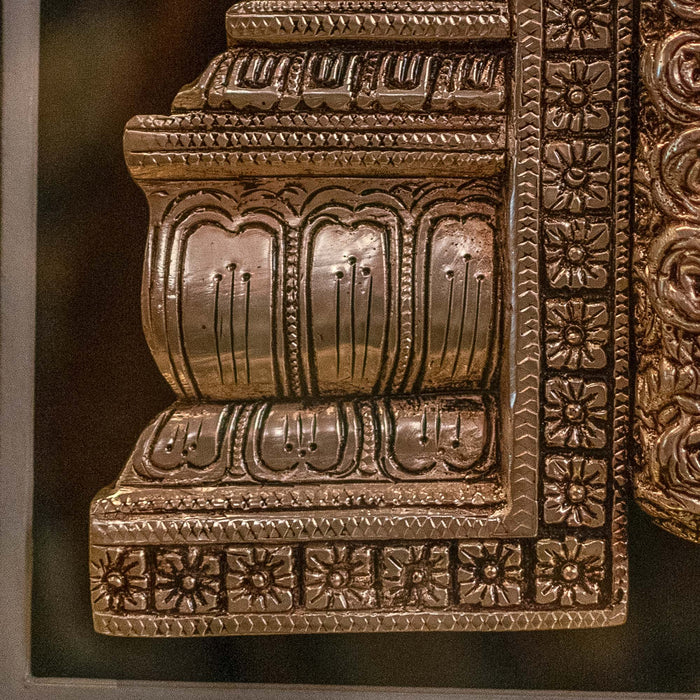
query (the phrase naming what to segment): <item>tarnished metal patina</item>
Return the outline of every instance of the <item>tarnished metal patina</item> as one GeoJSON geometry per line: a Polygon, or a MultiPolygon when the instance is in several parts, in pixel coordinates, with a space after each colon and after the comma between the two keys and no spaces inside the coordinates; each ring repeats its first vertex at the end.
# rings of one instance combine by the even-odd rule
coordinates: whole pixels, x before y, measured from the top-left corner
{"type": "MultiPolygon", "coordinates": [[[[555,629],[613,625],[624,621],[627,595],[624,500],[629,415],[630,3],[626,0],[440,0],[429,2],[358,0],[247,0],[232,7],[227,18],[229,48],[175,98],[172,116],[135,117],[126,127],[126,162],[151,204],[143,284],[143,324],[153,355],[178,398],[146,428],[116,484],[97,495],[91,511],[91,574],[95,627],[115,635],[162,636],[361,631],[555,629]]],[[[668,286],[667,234],[652,245],[659,299],[678,292],[668,286]]],[[[665,437],[659,449],[677,456],[694,438],[665,437]]],[[[676,430],[693,429],[692,399],[684,397],[676,430]]],[[[670,229],[679,240],[694,241],[686,224],[670,229]]]]}

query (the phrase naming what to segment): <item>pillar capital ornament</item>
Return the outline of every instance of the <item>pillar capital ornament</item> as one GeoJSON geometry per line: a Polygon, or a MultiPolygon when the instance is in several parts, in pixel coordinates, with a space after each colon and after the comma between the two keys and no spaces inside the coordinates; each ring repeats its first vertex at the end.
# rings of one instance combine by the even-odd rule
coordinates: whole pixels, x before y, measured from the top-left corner
{"type": "MultiPolygon", "coordinates": [[[[226,18],[229,47],[175,97],[171,115],[136,116],[125,128],[125,162],[151,205],[142,290],[143,326],[154,357],[176,400],[146,427],[117,482],[95,496],[90,517],[94,627],[107,635],[155,636],[382,631],[555,629],[618,625],[626,615],[627,579],[624,490],[628,463],[629,388],[630,70],[631,4],[628,0],[433,0],[247,0],[233,6],[226,18]]],[[[657,291],[651,305],[678,301],[669,313],[692,325],[696,309],[681,296],[692,287],[693,239],[685,222],[675,233],[686,246],[656,245],[657,291]]],[[[694,402],[679,404],[676,432],[655,446],[680,484],[693,482],[694,402]]],[[[673,70],[687,77],[681,92],[694,90],[682,57],[673,70]]],[[[658,102],[677,97],[660,90],[658,102]]]]}
{"type": "Polygon", "coordinates": [[[634,484],[637,501],[663,527],[686,538],[700,543],[700,464],[696,445],[700,419],[697,408],[700,397],[700,355],[698,351],[700,335],[700,274],[696,263],[700,258],[700,209],[698,205],[698,146],[700,142],[700,85],[697,81],[697,69],[700,64],[700,5],[696,2],[668,2],[655,5],[641,4],[641,74],[638,147],[635,174],[636,215],[633,264],[637,349],[634,484]]]}

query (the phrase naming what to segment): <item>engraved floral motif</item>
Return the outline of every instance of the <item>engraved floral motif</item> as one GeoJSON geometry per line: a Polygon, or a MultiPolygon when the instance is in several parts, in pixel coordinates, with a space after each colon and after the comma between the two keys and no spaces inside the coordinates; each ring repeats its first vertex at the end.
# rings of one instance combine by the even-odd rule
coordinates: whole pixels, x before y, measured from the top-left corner
{"type": "Polygon", "coordinates": [[[279,612],[290,610],[293,605],[293,593],[296,582],[296,576],[294,572],[292,548],[287,546],[279,547],[232,547],[227,550],[227,585],[229,611],[236,613],[265,612],[279,612]]]}
{"type": "Polygon", "coordinates": [[[609,0],[548,0],[546,14],[546,44],[548,48],[557,49],[603,49],[608,47],[610,43],[610,31],[609,26],[612,19],[609,0]]]}
{"type": "Polygon", "coordinates": [[[550,445],[562,447],[586,447],[601,448],[605,446],[606,441],[605,422],[607,418],[607,387],[601,382],[586,382],[579,378],[569,378],[557,377],[547,381],[545,387],[545,439],[550,445]]]}
{"type": "Polygon", "coordinates": [[[546,67],[546,81],[545,100],[548,105],[545,118],[545,127],[554,130],[569,130],[577,132],[605,129],[610,124],[609,106],[612,101],[612,92],[610,88],[612,73],[609,62],[603,61],[589,62],[577,59],[567,62],[549,62],[546,67]]]}
{"type": "Polygon", "coordinates": [[[700,119],[700,33],[692,30],[681,30],[668,35],[661,41],[651,44],[644,53],[641,62],[641,73],[650,96],[658,108],[667,119],[681,123],[686,123],[700,119]]]}
{"type": "Polygon", "coordinates": [[[545,539],[538,541],[536,547],[537,563],[535,573],[535,599],[538,604],[558,604],[565,607],[576,605],[590,605],[600,602],[600,583],[603,577],[603,568],[605,557],[605,543],[601,540],[580,541],[573,537],[566,537],[564,541],[545,539]]]}
{"type": "Polygon", "coordinates": [[[604,223],[593,223],[581,218],[570,221],[546,221],[545,226],[545,257],[548,276],[551,286],[558,288],[567,287],[576,289],[585,287],[602,288],[607,282],[607,264],[609,260],[608,248],[610,235],[608,225],[604,223]]]}
{"type": "Polygon", "coordinates": [[[606,462],[598,459],[587,459],[581,456],[566,457],[557,455],[547,458],[545,466],[544,491],[544,521],[550,524],[560,524],[565,522],[570,527],[586,526],[591,527],[603,526],[605,520],[604,503],[606,496],[606,462]]]}
{"type": "MultiPolygon", "coordinates": [[[[655,134],[653,139],[643,132],[638,132],[637,156],[633,167],[635,214],[635,230],[636,238],[646,246],[649,238],[659,219],[659,213],[655,205],[652,190],[654,184],[652,174],[652,164],[658,152],[658,143],[664,140],[657,127],[648,127],[654,130],[655,134]]],[[[647,102],[643,102],[640,106],[638,121],[653,121],[657,116],[656,111],[651,108],[647,102]]],[[[656,164],[658,168],[658,157],[656,164]]]]}
{"type": "Polygon", "coordinates": [[[148,581],[145,550],[119,547],[111,548],[93,548],[90,564],[90,574],[93,606],[96,611],[120,613],[142,611],[147,608],[148,594],[148,581]]]}
{"type": "Polygon", "coordinates": [[[547,144],[544,151],[545,166],[542,173],[543,185],[543,206],[554,211],[568,211],[575,214],[588,210],[597,210],[607,207],[609,203],[609,188],[610,178],[609,167],[610,159],[608,146],[600,143],[588,143],[582,141],[556,142],[547,144]]]}
{"type": "Polygon", "coordinates": [[[679,224],[668,227],[649,247],[647,276],[651,303],[664,322],[692,333],[700,333],[700,228],[692,225],[679,224]]]}
{"type": "Polygon", "coordinates": [[[520,604],[522,600],[522,581],[523,577],[521,545],[498,541],[485,541],[483,542],[470,542],[461,544],[458,551],[459,563],[457,573],[460,603],[471,605],[478,605],[486,608],[511,606],[520,604]]]}
{"type": "Polygon", "coordinates": [[[304,574],[306,607],[310,609],[359,609],[372,607],[375,602],[375,592],[373,586],[372,563],[372,550],[368,547],[341,545],[331,546],[311,546],[306,548],[304,574]]]}
{"type": "Polygon", "coordinates": [[[568,301],[548,300],[546,304],[546,353],[548,364],[553,368],[586,369],[602,369],[606,364],[605,346],[609,337],[607,304],[601,302],[587,303],[578,297],[568,301]]]}
{"type": "Polygon", "coordinates": [[[440,608],[446,607],[449,601],[450,574],[449,569],[449,547],[438,545],[387,546],[383,551],[383,570],[382,579],[384,604],[388,606],[440,608]]]}
{"type": "Polygon", "coordinates": [[[158,611],[175,611],[179,613],[195,613],[208,612],[217,608],[221,586],[221,570],[219,553],[208,553],[200,547],[191,547],[157,552],[156,557],[155,586],[155,606],[158,611]]]}
{"type": "Polygon", "coordinates": [[[682,497],[686,506],[696,513],[700,514],[700,397],[693,397],[685,395],[678,395],[675,400],[680,410],[679,418],[669,425],[658,440],[658,457],[662,480],[669,489],[682,497]]]}

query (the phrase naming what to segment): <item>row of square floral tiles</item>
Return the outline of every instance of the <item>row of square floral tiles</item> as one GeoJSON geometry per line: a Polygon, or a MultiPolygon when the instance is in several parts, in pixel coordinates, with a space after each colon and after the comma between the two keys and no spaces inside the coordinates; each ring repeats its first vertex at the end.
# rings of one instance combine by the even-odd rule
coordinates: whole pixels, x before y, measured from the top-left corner
{"type": "Polygon", "coordinates": [[[611,411],[607,379],[611,370],[610,266],[612,262],[611,248],[612,162],[614,75],[612,63],[612,16],[610,0],[546,0],[546,21],[544,74],[544,144],[542,156],[542,208],[547,213],[542,225],[544,264],[543,275],[552,294],[543,303],[547,379],[544,384],[544,448],[543,507],[542,518],[545,523],[572,527],[604,525],[608,462],[597,458],[607,446],[611,411]],[[575,448],[577,456],[550,454],[562,448],[575,448]]]}
{"type": "Polygon", "coordinates": [[[92,547],[91,582],[94,611],[121,615],[149,613],[179,615],[228,612],[232,614],[283,613],[299,607],[310,611],[388,609],[416,610],[513,608],[527,605],[568,607],[600,605],[606,553],[603,540],[567,537],[562,540],[542,539],[535,544],[534,565],[529,565],[523,555],[523,544],[503,541],[468,541],[455,543],[351,544],[268,545],[201,547],[92,547]],[[534,567],[534,600],[527,601],[526,582],[531,580],[534,567]]]}

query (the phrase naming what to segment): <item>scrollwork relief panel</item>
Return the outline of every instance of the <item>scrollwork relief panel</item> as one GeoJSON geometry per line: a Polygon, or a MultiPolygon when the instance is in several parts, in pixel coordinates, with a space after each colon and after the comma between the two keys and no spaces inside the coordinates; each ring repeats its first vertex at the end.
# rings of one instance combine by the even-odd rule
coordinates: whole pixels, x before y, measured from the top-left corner
{"type": "Polygon", "coordinates": [[[698,196],[698,168],[700,136],[700,85],[696,76],[700,60],[700,35],[697,24],[700,6],[696,3],[668,1],[656,10],[643,6],[641,74],[643,82],[636,182],[637,214],[634,268],[638,352],[636,433],[639,437],[635,478],[636,498],[664,527],[691,540],[700,541],[700,471],[697,458],[697,435],[700,428],[700,355],[698,348],[700,329],[700,200],[698,196]]]}
{"type": "Polygon", "coordinates": [[[497,181],[467,181],[456,186],[448,181],[421,182],[405,181],[387,192],[379,182],[352,179],[343,187],[317,187],[313,181],[302,179],[285,186],[276,181],[225,186],[180,194],[165,209],[164,218],[152,228],[149,248],[154,267],[144,273],[145,324],[152,351],[166,377],[180,397],[214,400],[383,393],[400,387],[444,389],[485,387],[497,328],[498,293],[493,277],[500,193],[497,181]],[[446,308],[439,299],[451,290],[451,302],[446,308]]]}

